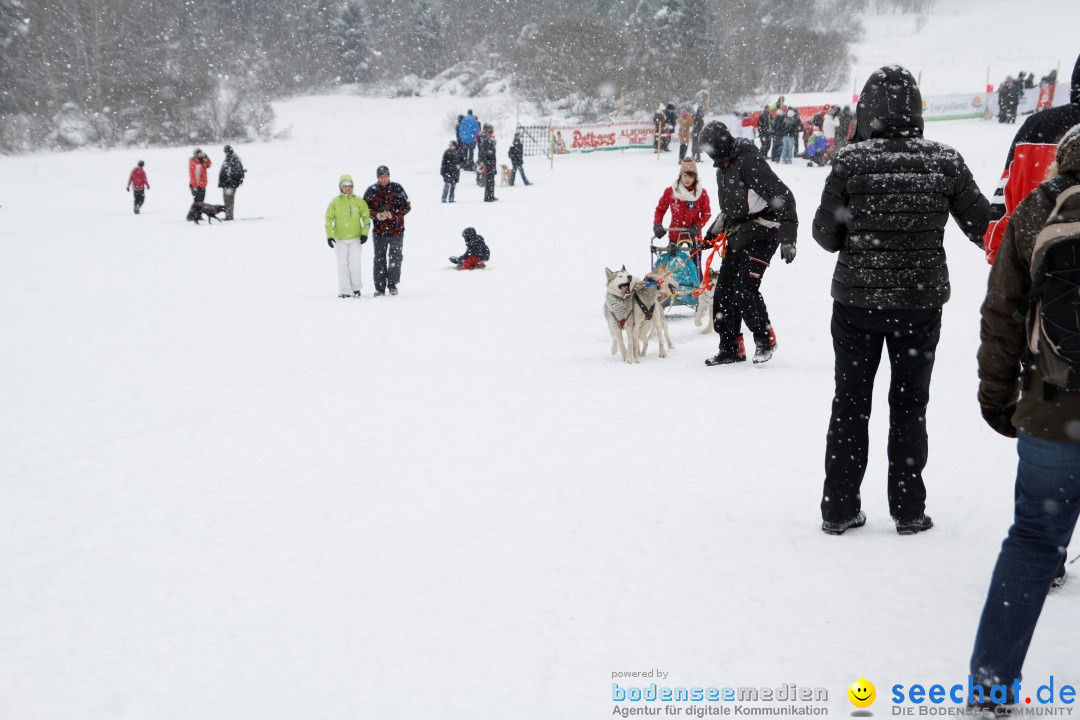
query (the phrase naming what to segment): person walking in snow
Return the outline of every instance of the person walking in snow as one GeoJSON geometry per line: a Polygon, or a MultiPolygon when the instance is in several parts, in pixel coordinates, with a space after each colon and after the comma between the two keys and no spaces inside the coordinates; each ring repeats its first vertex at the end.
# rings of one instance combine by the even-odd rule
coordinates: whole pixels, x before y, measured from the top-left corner
{"type": "Polygon", "coordinates": [[[136,167],[130,173],[127,187],[127,191],[131,192],[134,188],[134,214],[140,214],[140,210],[145,198],[145,190],[151,189],[144,169],[144,160],[139,160],[136,167]]]}
{"type": "MultiPolygon", "coordinates": [[[[1080,434],[1076,427],[1080,412],[1080,394],[1052,386],[1030,354],[1025,318],[1032,289],[1032,269],[1036,240],[1055,208],[1053,197],[1080,184],[1080,125],[1073,126],[1058,144],[1046,181],[1022,200],[1009,220],[990,276],[981,314],[981,343],[978,353],[979,400],[982,417],[995,432],[1017,440],[1018,465],[1016,474],[1013,524],[1004,540],[993,572],[970,660],[972,682],[988,687],[1021,678],[1023,664],[1048,591],[1057,577],[1065,578],[1065,553],[1080,515],[1080,434]]],[[[1063,221],[1057,228],[1070,227],[1063,221]]]]}
{"type": "Polygon", "coordinates": [[[244,181],[246,171],[238,155],[236,155],[230,145],[225,145],[223,149],[225,156],[219,175],[218,185],[223,191],[224,204],[226,209],[226,220],[234,220],[234,207],[236,191],[244,181]]]}
{"type": "Polygon", "coordinates": [[[757,120],[756,127],[758,139],[760,143],[762,155],[768,157],[770,153],[772,133],[772,117],[769,106],[765,105],[757,120]]]}
{"type": "Polygon", "coordinates": [[[795,258],[798,221],[794,196],[789,189],[774,173],[752,140],[734,138],[724,124],[715,121],[706,125],[702,135],[703,147],[717,166],[718,203],[720,212],[705,236],[705,242],[710,243],[723,233],[727,235],[727,244],[713,301],[714,328],[720,336],[719,352],[705,362],[710,366],[746,361],[742,329],[744,321],[753,334],[756,346],[754,360],[756,364],[768,362],[777,347],[776,338],[760,288],[763,275],[778,247],[785,262],[790,264],[795,258]]]}
{"type": "Polygon", "coordinates": [[[456,186],[460,177],[458,142],[452,140],[442,157],[440,169],[441,176],[444,181],[441,202],[446,203],[451,203],[455,202],[454,196],[456,186]]]}
{"type": "Polygon", "coordinates": [[[514,186],[517,174],[520,172],[524,184],[527,186],[531,184],[526,177],[523,166],[524,152],[522,138],[520,133],[515,133],[513,141],[509,150],[508,154],[512,167],[511,176],[509,181],[509,185],[514,186]]]}
{"type": "Polygon", "coordinates": [[[377,167],[377,182],[365,190],[364,199],[374,216],[374,274],[375,296],[382,296],[388,291],[390,295],[397,295],[403,260],[404,216],[411,211],[411,204],[403,187],[399,184],[390,180],[390,171],[386,165],[377,167]]]}
{"type": "Polygon", "coordinates": [[[206,188],[208,183],[208,171],[211,166],[211,160],[204,154],[200,148],[195,148],[192,156],[189,160],[189,186],[195,203],[200,203],[205,201],[206,188]]]}
{"type": "Polygon", "coordinates": [[[656,138],[655,148],[657,152],[666,152],[668,148],[668,128],[666,122],[666,112],[663,104],[661,102],[654,113],[653,120],[655,132],[655,140],[656,138]]]}
{"type": "Polygon", "coordinates": [[[922,97],[914,77],[904,67],[888,66],[872,72],[863,89],[857,111],[857,140],[835,156],[813,224],[813,237],[826,251],[839,253],[832,282],[833,307],[831,329],[835,360],[835,387],[825,453],[825,477],[820,507],[823,532],[836,535],[866,523],[859,496],[868,456],[868,428],[874,382],[884,345],[891,365],[888,489],[889,508],[898,533],[905,535],[925,531],[934,525],[925,512],[926,493],[922,473],[927,460],[926,408],[944,304],[951,296],[943,239],[949,213],[977,248],[989,219],[989,207],[960,154],[950,147],[923,138],[922,97]]]}
{"type": "Polygon", "coordinates": [[[354,195],[354,186],[352,176],[344,173],[339,179],[339,194],[328,205],[325,215],[325,227],[328,246],[335,250],[338,270],[339,298],[361,297],[362,282],[361,267],[361,249],[363,244],[367,242],[371,223],[369,208],[366,201],[354,195]]]}
{"type": "Polygon", "coordinates": [[[485,269],[486,263],[490,258],[490,251],[483,237],[477,234],[475,229],[471,227],[466,227],[462,234],[466,244],[466,252],[456,257],[450,256],[449,260],[461,270],[485,269]]]}
{"type": "Polygon", "coordinates": [[[678,118],[678,134],[680,146],[679,155],[678,159],[680,164],[687,156],[687,151],[691,142],[693,126],[693,119],[689,112],[684,110],[678,118]]]}

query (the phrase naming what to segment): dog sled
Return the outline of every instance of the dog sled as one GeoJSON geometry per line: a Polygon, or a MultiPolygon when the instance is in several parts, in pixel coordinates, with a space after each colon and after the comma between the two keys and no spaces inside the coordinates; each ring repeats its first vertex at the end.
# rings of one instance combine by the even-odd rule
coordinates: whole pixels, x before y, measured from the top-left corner
{"type": "Polygon", "coordinates": [[[663,300],[664,308],[682,305],[697,308],[700,297],[704,291],[702,266],[710,267],[716,255],[723,256],[725,246],[726,236],[721,236],[713,243],[697,242],[687,229],[672,227],[665,229],[665,235],[659,239],[653,237],[650,242],[650,250],[653,270],[670,274],[678,285],[678,290],[663,300]],[[669,236],[669,232],[679,232],[680,241],[675,242],[664,242],[669,236]]]}

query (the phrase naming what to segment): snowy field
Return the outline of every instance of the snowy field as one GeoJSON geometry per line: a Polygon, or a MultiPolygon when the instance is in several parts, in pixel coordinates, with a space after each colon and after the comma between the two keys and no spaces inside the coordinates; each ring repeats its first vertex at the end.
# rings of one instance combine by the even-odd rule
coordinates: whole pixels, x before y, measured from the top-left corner
{"type": "MultiPolygon", "coordinates": [[[[880,372],[864,496],[868,525],[839,538],[822,534],[818,507],[832,386],[829,285],[835,259],[812,242],[809,226],[828,170],[796,164],[777,169],[795,192],[801,220],[798,259],[771,267],[762,286],[780,342],[767,366],[704,367],[717,345],[684,315],[671,321],[676,350],[629,367],[611,355],[602,310],[605,265],[645,272],[654,204],[677,170],[674,154],[612,153],[526,162],[533,187],[496,188],[500,202],[488,205],[464,172],[456,205],[440,205],[438,167],[453,115],[470,104],[448,99],[374,100],[343,96],[310,98],[277,106],[290,139],[236,148],[250,172],[237,197],[237,223],[196,227],[185,221],[188,146],[168,149],[72,152],[0,158],[0,330],[3,334],[0,482],[0,719],[185,719],[581,719],[610,717],[612,672],[659,668],[672,686],[824,686],[833,716],[849,714],[846,687],[862,676],[877,684],[883,717],[890,684],[962,683],[992,566],[1011,517],[1015,448],[982,424],[976,403],[978,314],[988,269],[981,253],[951,224],[945,237],[953,281],[932,388],[927,508],[936,528],[911,538],[895,534],[885,498],[888,371],[880,372]],[[371,298],[370,245],[365,246],[365,298],[338,300],[334,253],[326,246],[322,215],[344,171],[365,187],[383,162],[411,194],[400,297],[371,298]],[[462,273],[448,268],[471,224],[493,248],[489,271],[462,273]],[[131,214],[126,175],[141,157],[153,186],[141,216],[131,214]]],[[[1025,679],[1080,685],[1077,581],[1050,596],[1025,667],[1025,679]]],[[[959,148],[986,194],[994,189],[1014,127],[968,121],[928,124],[927,135],[959,148]]],[[[496,119],[500,160],[506,156],[514,118],[511,100],[472,100],[482,120],[496,119]]],[[[217,177],[222,148],[205,146],[217,177]]]]}

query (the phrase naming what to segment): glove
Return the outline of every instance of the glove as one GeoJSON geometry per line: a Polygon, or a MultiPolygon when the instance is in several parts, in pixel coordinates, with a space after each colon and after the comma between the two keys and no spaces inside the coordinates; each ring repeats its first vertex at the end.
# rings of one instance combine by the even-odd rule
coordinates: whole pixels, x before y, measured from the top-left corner
{"type": "Polygon", "coordinates": [[[993,409],[982,407],[981,412],[983,418],[994,431],[1008,438],[1017,438],[1016,428],[1012,424],[1011,419],[1016,409],[1015,404],[1002,409],[993,409]]]}
{"type": "Polygon", "coordinates": [[[327,238],[327,243],[330,248],[334,248],[335,244],[335,242],[333,238],[327,238]]]}
{"type": "Polygon", "coordinates": [[[129,192],[131,191],[131,188],[129,187],[125,189],[129,192]]]}
{"type": "Polygon", "coordinates": [[[368,235],[362,235],[361,234],[360,239],[361,244],[367,243],[368,239],[368,235]]]}
{"type": "Polygon", "coordinates": [[[659,239],[663,237],[665,233],[664,227],[660,224],[653,225],[653,230],[655,238],[659,239]]]}
{"type": "Polygon", "coordinates": [[[704,242],[711,245],[715,240],[719,236],[710,230],[705,234],[704,238],[704,242]]]}
{"type": "Polygon", "coordinates": [[[796,258],[796,247],[794,243],[785,243],[781,245],[781,256],[785,263],[789,264],[796,258]]]}
{"type": "Polygon", "coordinates": [[[691,237],[697,237],[701,229],[698,225],[692,223],[687,229],[691,237]]]}
{"type": "Polygon", "coordinates": [[[671,255],[675,255],[678,250],[676,243],[670,242],[665,250],[671,255]]]}

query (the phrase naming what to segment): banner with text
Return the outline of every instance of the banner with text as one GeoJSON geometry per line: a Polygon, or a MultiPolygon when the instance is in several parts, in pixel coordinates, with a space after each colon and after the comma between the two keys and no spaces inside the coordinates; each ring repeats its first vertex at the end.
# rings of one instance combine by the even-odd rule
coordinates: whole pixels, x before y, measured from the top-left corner
{"type": "Polygon", "coordinates": [[[555,154],[584,153],[600,150],[622,150],[634,148],[654,149],[655,126],[648,122],[623,122],[595,124],[551,126],[552,144],[555,154]]]}

